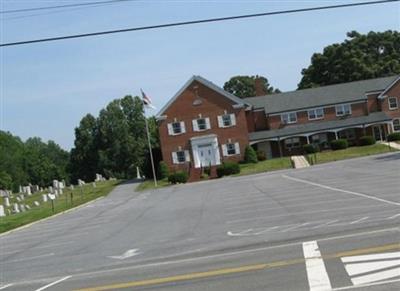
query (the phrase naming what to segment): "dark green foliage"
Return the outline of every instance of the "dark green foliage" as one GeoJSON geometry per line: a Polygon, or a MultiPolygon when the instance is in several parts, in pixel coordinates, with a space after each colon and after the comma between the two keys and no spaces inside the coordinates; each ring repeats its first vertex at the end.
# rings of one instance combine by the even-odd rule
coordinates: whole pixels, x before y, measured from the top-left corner
{"type": "Polygon", "coordinates": [[[186,183],[188,179],[188,174],[186,172],[182,171],[178,171],[174,173],[173,173],[168,176],[168,181],[173,184],[184,183],[186,183]]]}
{"type": "Polygon", "coordinates": [[[167,165],[164,161],[160,161],[159,164],[158,170],[159,178],[162,179],[167,178],[169,175],[169,170],[167,165]]]}
{"type": "Polygon", "coordinates": [[[308,154],[315,153],[319,151],[319,147],[317,145],[311,144],[305,144],[304,146],[303,144],[303,149],[306,154],[308,154]]]}
{"type": "Polygon", "coordinates": [[[240,167],[238,163],[234,162],[228,162],[228,161],[223,163],[217,167],[217,176],[220,177],[229,175],[236,174],[240,173],[240,167]]]}
{"type": "Polygon", "coordinates": [[[244,158],[245,163],[256,163],[258,162],[257,155],[256,151],[249,145],[247,145],[245,149],[244,158]]]}
{"type": "Polygon", "coordinates": [[[30,138],[24,143],[18,137],[14,136],[7,132],[0,131],[0,169],[3,179],[2,186],[7,187],[14,191],[18,191],[19,185],[26,185],[29,183],[36,184],[40,186],[45,186],[50,185],[53,179],[65,179],[68,183],[69,179],[68,166],[69,156],[68,152],[60,148],[57,144],[52,141],[45,143],[38,137],[30,138]],[[11,178],[11,186],[9,183],[9,178],[11,178]]]}
{"type": "Polygon", "coordinates": [[[325,47],[323,53],[314,53],[311,59],[311,65],[307,68],[302,70],[302,79],[298,86],[299,89],[308,88],[353,81],[375,78],[389,76],[400,73],[400,33],[397,31],[388,31],[382,32],[370,32],[367,34],[361,34],[355,31],[347,33],[348,39],[339,44],[333,44],[325,47]]]}
{"type": "Polygon", "coordinates": [[[339,140],[334,140],[330,142],[331,149],[334,150],[346,149],[348,146],[348,141],[345,139],[337,139],[339,140]]]}
{"type": "Polygon", "coordinates": [[[0,171],[0,189],[3,190],[7,190],[12,188],[12,180],[11,176],[4,171],[0,171]]]}
{"type": "Polygon", "coordinates": [[[262,161],[266,160],[266,156],[265,152],[261,150],[257,150],[257,157],[258,161],[262,161]]]}
{"type": "Polygon", "coordinates": [[[225,82],[224,86],[224,90],[228,91],[236,96],[241,98],[250,97],[256,96],[255,84],[255,80],[258,78],[262,79],[264,87],[264,90],[267,94],[280,93],[280,89],[275,89],[269,84],[268,79],[262,76],[233,76],[229,81],[225,82]]]}
{"type": "Polygon", "coordinates": [[[398,132],[394,133],[388,134],[387,139],[389,141],[399,141],[400,139],[400,132],[398,132]]]}
{"type": "Polygon", "coordinates": [[[371,136],[363,136],[361,137],[360,137],[359,141],[359,145],[361,146],[372,145],[376,143],[376,140],[371,136]]]}

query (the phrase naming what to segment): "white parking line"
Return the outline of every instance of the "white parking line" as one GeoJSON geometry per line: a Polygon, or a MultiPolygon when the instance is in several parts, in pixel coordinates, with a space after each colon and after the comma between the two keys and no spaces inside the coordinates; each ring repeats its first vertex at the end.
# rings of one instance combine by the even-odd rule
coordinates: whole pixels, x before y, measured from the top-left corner
{"type": "Polygon", "coordinates": [[[389,279],[394,277],[398,277],[400,273],[400,267],[396,268],[385,271],[380,272],[362,276],[352,278],[351,280],[354,285],[359,285],[367,283],[369,283],[386,279],[389,279]]]}
{"type": "Polygon", "coordinates": [[[4,261],[0,262],[0,265],[5,264],[13,263],[16,262],[20,262],[25,261],[32,260],[45,257],[52,256],[55,254],[53,253],[49,253],[47,254],[39,255],[37,256],[24,258],[13,260],[8,261],[4,261]]]}
{"type": "Polygon", "coordinates": [[[383,199],[373,196],[361,193],[346,190],[332,187],[317,183],[302,179],[296,178],[290,176],[284,175],[281,176],[287,179],[311,185],[330,190],[345,193],[354,195],[374,200],[382,202],[393,205],[400,206],[400,203],[383,199]]]}
{"type": "Polygon", "coordinates": [[[388,259],[392,259],[399,258],[400,260],[400,252],[391,252],[389,253],[383,253],[379,254],[367,255],[354,256],[346,257],[342,258],[342,262],[346,263],[355,262],[365,261],[369,260],[388,259]]]}
{"type": "Polygon", "coordinates": [[[396,280],[391,280],[375,282],[374,283],[358,285],[354,286],[355,285],[342,287],[332,289],[333,291],[346,290],[356,289],[369,287],[370,286],[374,286],[388,284],[399,282],[400,282],[400,279],[394,279],[396,280]]]}
{"type": "Polygon", "coordinates": [[[72,277],[73,276],[67,276],[65,277],[64,277],[58,280],[51,283],[40,288],[35,290],[36,291],[41,291],[53,286],[72,277]]]}
{"type": "Polygon", "coordinates": [[[318,245],[316,241],[303,242],[303,251],[305,259],[307,275],[310,289],[310,291],[315,291],[330,290],[332,289],[331,285],[330,280],[327,273],[324,262],[321,256],[318,245]]]}
{"type": "Polygon", "coordinates": [[[3,290],[7,288],[12,286],[14,284],[7,284],[3,286],[0,286],[0,290],[3,290]]]}

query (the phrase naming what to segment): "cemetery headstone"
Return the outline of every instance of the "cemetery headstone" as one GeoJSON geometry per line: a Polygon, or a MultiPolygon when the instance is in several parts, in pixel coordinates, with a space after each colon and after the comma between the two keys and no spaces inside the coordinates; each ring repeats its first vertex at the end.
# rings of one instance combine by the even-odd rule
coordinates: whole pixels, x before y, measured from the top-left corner
{"type": "Polygon", "coordinates": [[[17,195],[16,200],[19,202],[23,201],[22,200],[19,195],[18,197],[17,195]]]}
{"type": "Polygon", "coordinates": [[[96,188],[96,183],[94,181],[92,184],[93,188],[96,188]]]}
{"type": "Polygon", "coordinates": [[[25,212],[26,210],[25,205],[23,204],[21,204],[19,205],[20,209],[21,212],[25,212]]]}
{"type": "Polygon", "coordinates": [[[4,206],[0,204],[0,217],[3,217],[7,215],[5,215],[4,206]]]}
{"type": "Polygon", "coordinates": [[[29,205],[25,204],[26,209],[28,210],[32,209],[31,208],[29,205]]]}
{"type": "Polygon", "coordinates": [[[40,203],[38,201],[34,201],[34,205],[36,206],[40,206],[40,203]]]}
{"type": "Polygon", "coordinates": [[[42,194],[42,200],[43,202],[47,202],[47,195],[46,194],[42,194]]]}
{"type": "Polygon", "coordinates": [[[23,188],[20,184],[19,189],[19,193],[22,193],[23,192],[23,188]]]}
{"type": "Polygon", "coordinates": [[[4,197],[4,205],[7,207],[11,206],[10,205],[9,197],[4,197]]]}
{"type": "Polygon", "coordinates": [[[13,206],[13,212],[15,213],[19,213],[20,212],[18,203],[14,203],[13,206]]]}
{"type": "Polygon", "coordinates": [[[49,193],[53,194],[51,193],[54,193],[54,190],[52,186],[50,186],[48,187],[49,193]]]}

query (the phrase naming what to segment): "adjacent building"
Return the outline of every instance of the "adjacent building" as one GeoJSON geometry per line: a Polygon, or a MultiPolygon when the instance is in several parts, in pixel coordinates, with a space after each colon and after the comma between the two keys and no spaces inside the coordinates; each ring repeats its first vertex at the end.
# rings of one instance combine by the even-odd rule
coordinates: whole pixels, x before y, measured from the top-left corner
{"type": "Polygon", "coordinates": [[[267,158],[271,158],[301,153],[304,144],[318,144],[322,149],[329,148],[329,141],[343,137],[355,146],[362,135],[371,135],[377,140],[385,140],[388,133],[400,131],[400,75],[388,77],[366,80],[269,95],[266,95],[256,81],[256,91],[259,96],[240,99],[200,76],[193,76],[160,111],[157,116],[163,159],[172,170],[187,170],[195,181],[202,167],[219,165],[226,160],[239,161],[243,159],[244,150],[247,145],[251,145],[264,152],[267,158]]]}

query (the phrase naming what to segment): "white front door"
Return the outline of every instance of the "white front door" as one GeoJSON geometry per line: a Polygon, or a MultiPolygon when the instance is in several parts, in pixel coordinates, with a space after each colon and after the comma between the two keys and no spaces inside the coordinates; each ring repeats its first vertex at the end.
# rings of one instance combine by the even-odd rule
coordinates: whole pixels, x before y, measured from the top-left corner
{"type": "Polygon", "coordinates": [[[200,145],[198,146],[198,150],[199,160],[202,167],[204,167],[215,164],[214,163],[214,156],[215,156],[213,148],[211,144],[208,144],[204,145],[200,145]]]}

